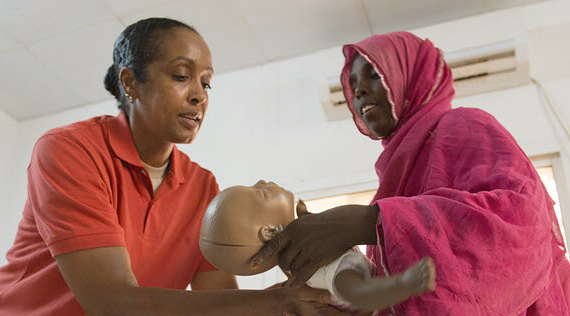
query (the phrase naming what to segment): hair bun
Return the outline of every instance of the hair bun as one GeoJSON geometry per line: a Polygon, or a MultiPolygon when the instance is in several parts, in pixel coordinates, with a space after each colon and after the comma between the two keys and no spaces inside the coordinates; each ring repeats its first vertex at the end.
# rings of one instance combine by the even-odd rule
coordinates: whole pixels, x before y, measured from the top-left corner
{"type": "Polygon", "coordinates": [[[118,74],[117,67],[113,64],[108,68],[107,73],[104,79],[104,83],[105,89],[109,91],[120,103],[121,99],[121,92],[119,86],[118,74]]]}

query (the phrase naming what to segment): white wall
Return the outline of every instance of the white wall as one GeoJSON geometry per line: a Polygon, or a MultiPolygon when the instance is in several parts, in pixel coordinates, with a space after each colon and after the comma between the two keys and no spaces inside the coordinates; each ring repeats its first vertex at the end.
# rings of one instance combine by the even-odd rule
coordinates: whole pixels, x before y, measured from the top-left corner
{"type": "MultiPolygon", "coordinates": [[[[350,119],[332,122],[327,121],[321,109],[319,98],[319,83],[330,75],[339,73],[343,60],[339,46],[310,55],[216,76],[213,81],[209,108],[200,134],[193,144],[180,146],[191,158],[215,173],[222,188],[235,184],[250,184],[261,178],[270,179],[296,192],[299,197],[308,198],[328,193],[374,188],[377,181],[373,165],[381,149],[381,144],[361,135],[350,119]]],[[[512,39],[528,43],[532,75],[541,81],[559,108],[564,121],[570,122],[570,111],[566,100],[570,97],[570,65],[568,44],[558,47],[569,37],[570,5],[567,1],[546,1],[541,4],[491,13],[413,31],[423,37],[428,37],[442,49],[450,51],[512,39]]],[[[470,106],[479,107],[493,114],[509,129],[526,152],[532,156],[559,152],[562,168],[558,169],[557,180],[570,182],[570,141],[534,86],[530,85],[513,89],[456,99],[453,106],[470,106]]],[[[11,149],[0,154],[0,161],[11,161],[9,171],[0,180],[0,185],[10,185],[0,209],[0,253],[4,253],[10,246],[26,194],[26,169],[34,142],[46,129],[96,115],[117,113],[113,102],[109,101],[41,118],[17,123],[0,115],[0,140],[11,149]],[[10,122],[8,132],[4,132],[4,120],[10,122]],[[18,131],[15,144],[14,130],[18,131]]],[[[282,277],[274,271],[264,275],[239,279],[243,287],[256,288],[277,282],[282,277]]],[[[570,201],[562,201],[567,234],[570,231],[570,201]]],[[[568,199],[568,190],[559,194],[568,199]]]]}
{"type": "MultiPolygon", "coordinates": [[[[15,160],[15,149],[17,144],[18,122],[4,112],[0,110],[0,145],[2,149],[0,151],[0,205],[9,205],[13,200],[9,193],[15,186],[10,182],[12,166],[15,160]]],[[[2,252],[0,264],[4,263],[4,253],[13,242],[17,226],[22,210],[14,210],[11,208],[0,206],[0,252],[2,252]]]]}

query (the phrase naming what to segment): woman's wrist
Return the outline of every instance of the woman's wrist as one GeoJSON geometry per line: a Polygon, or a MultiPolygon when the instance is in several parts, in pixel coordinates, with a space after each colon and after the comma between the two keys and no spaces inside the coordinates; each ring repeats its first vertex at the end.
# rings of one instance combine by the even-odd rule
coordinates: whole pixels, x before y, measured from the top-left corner
{"type": "Polygon", "coordinates": [[[288,285],[281,288],[272,290],[271,291],[275,291],[272,296],[274,301],[275,301],[274,306],[278,306],[279,313],[292,313],[298,309],[298,291],[295,287],[288,285]]]}
{"type": "Polygon", "coordinates": [[[276,307],[276,312],[281,313],[290,312],[295,309],[295,304],[296,302],[293,295],[293,292],[290,287],[286,286],[287,287],[274,288],[266,290],[270,296],[270,302],[272,306],[276,307]]]}

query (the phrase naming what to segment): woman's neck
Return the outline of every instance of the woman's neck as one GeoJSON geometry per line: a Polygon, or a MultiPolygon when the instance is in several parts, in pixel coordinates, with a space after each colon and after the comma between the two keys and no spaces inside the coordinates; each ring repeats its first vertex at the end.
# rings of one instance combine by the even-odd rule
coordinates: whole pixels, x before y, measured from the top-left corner
{"type": "Polygon", "coordinates": [[[129,124],[136,149],[141,160],[147,164],[156,167],[164,166],[167,162],[173,149],[174,144],[170,142],[159,139],[156,134],[147,132],[145,128],[136,124],[129,119],[129,124]]]}
{"type": "Polygon", "coordinates": [[[134,137],[135,146],[139,155],[140,159],[147,164],[155,167],[159,167],[164,166],[167,162],[173,149],[173,143],[156,142],[152,142],[149,138],[137,140],[138,139],[134,137]]]}

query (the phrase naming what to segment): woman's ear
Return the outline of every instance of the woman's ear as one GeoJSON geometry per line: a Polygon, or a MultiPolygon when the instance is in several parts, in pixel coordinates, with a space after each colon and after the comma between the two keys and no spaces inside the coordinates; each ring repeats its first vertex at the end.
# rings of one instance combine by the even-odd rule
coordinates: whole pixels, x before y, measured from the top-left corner
{"type": "Polygon", "coordinates": [[[124,94],[132,96],[135,100],[137,97],[136,92],[136,88],[137,84],[136,77],[133,71],[127,67],[123,67],[120,71],[119,76],[119,80],[124,94]]]}

